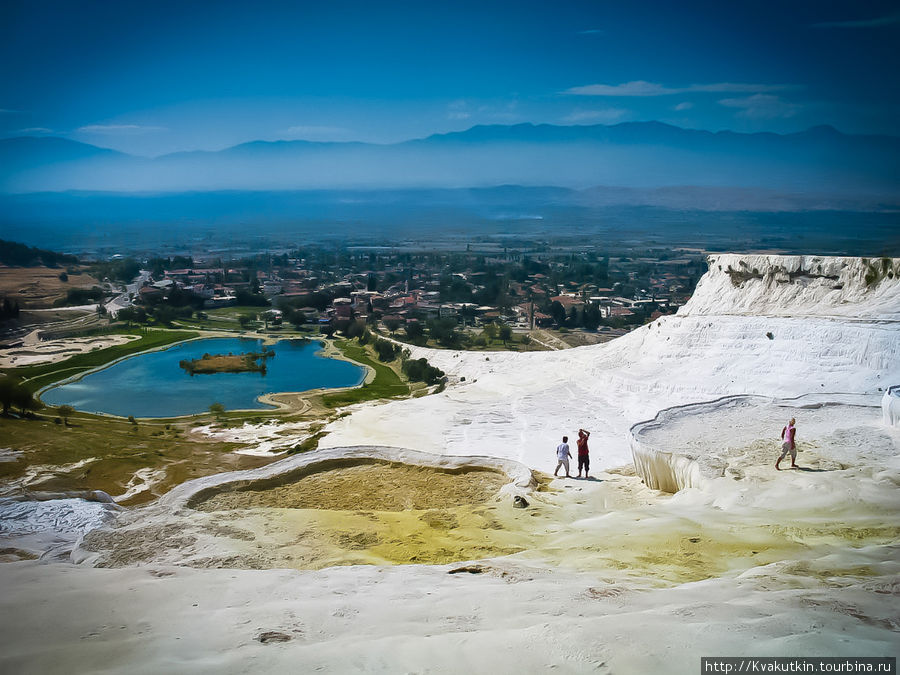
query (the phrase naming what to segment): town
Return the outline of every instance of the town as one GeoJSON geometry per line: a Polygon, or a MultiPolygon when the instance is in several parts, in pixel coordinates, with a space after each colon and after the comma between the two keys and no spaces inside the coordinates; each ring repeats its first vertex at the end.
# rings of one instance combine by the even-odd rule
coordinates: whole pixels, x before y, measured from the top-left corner
{"type": "MultiPolygon", "coordinates": [[[[488,251],[398,250],[382,247],[335,247],[314,246],[227,260],[184,256],[138,259],[118,256],[89,268],[115,297],[103,299],[99,312],[111,320],[131,323],[261,332],[286,330],[290,326],[299,331],[352,334],[368,326],[414,344],[466,349],[497,348],[520,350],[556,349],[607,341],[664,314],[674,313],[690,296],[705,267],[704,253],[695,249],[631,249],[608,253],[594,249],[568,250],[532,247],[526,251],[509,249],[488,251]]],[[[98,287],[90,297],[98,300],[103,289],[98,287]]],[[[86,296],[83,292],[72,295],[79,302],[86,296]]]]}

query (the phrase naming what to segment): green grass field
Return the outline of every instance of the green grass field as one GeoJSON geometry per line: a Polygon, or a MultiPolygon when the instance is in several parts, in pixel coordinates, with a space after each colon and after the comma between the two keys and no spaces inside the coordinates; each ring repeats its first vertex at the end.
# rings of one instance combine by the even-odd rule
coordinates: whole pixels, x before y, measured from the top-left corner
{"type": "Polygon", "coordinates": [[[133,504],[146,501],[189,479],[225,471],[258,467],[278,457],[252,457],[232,453],[238,444],[211,439],[201,440],[189,436],[190,420],[169,423],[161,419],[132,425],[125,420],[76,412],[66,425],[54,423],[52,414],[40,414],[27,420],[0,416],[0,445],[24,454],[19,460],[0,463],[0,484],[10,485],[26,479],[31,467],[41,467],[43,478],[35,489],[50,491],[87,490],[101,489],[113,495],[124,493],[138,470],[148,468],[158,472],[153,490],[139,494],[125,504],[133,504]]]}
{"type": "Polygon", "coordinates": [[[365,348],[356,341],[342,340],[335,340],[336,345],[346,357],[364,365],[372,367],[376,374],[373,381],[358,388],[332,394],[327,394],[322,397],[323,403],[326,407],[333,408],[369,400],[407,396],[410,390],[408,385],[404,383],[394,370],[371,356],[365,348]]]}
{"type": "Polygon", "coordinates": [[[5,374],[23,379],[26,386],[33,392],[57,381],[106,364],[124,356],[169,345],[198,336],[196,332],[156,330],[125,329],[116,332],[120,334],[140,335],[140,339],[88,353],[75,355],[59,363],[38,365],[4,369],[5,374]]]}

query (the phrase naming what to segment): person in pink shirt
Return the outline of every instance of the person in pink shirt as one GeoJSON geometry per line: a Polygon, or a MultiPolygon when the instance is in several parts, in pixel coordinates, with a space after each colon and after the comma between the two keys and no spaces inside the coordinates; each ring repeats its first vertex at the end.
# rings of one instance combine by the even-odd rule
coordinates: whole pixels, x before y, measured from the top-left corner
{"type": "Polygon", "coordinates": [[[776,471],[780,469],[779,465],[789,452],[791,456],[791,468],[798,468],[796,461],[796,453],[795,436],[796,432],[795,425],[795,418],[791,418],[788,424],[782,429],[781,436],[783,440],[782,447],[782,452],[775,464],[776,471]]]}

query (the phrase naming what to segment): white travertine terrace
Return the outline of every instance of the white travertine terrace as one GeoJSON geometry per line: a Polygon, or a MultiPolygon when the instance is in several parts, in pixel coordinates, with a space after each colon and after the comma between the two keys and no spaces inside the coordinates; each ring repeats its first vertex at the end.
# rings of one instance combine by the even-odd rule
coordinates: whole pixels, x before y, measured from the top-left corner
{"type": "Polygon", "coordinates": [[[424,357],[449,374],[451,385],[440,394],[354,410],[353,414],[329,425],[322,446],[345,446],[365,443],[396,444],[425,452],[509,457],[536,469],[553,470],[554,450],[563,434],[574,437],[580,427],[591,430],[592,462],[599,470],[632,462],[629,428],[667,408],[738,395],[789,398],[810,394],[880,394],[900,377],[900,280],[896,274],[900,259],[889,259],[889,271],[867,284],[865,273],[882,258],[865,263],[860,258],[714,255],[691,300],[675,316],[667,316],[609,343],[557,352],[483,353],[411,348],[414,357],[424,357]],[[749,271],[749,278],[730,277],[727,268],[749,271]]]}
{"type": "MultiPolygon", "coordinates": [[[[523,511],[504,505],[540,536],[533,549],[468,565],[355,565],[322,569],[199,569],[173,551],[158,564],[102,569],[82,565],[17,562],[0,566],[0,669],[16,672],[215,672],[318,670],[329,672],[652,672],[697,673],[700,655],[821,656],[898,655],[900,429],[893,386],[900,381],[900,260],[715,254],[691,301],[680,311],[606,344],[555,352],[490,354],[411,348],[450,375],[447,390],[429,396],[347,409],[350,414],[329,425],[319,451],[249,475],[251,480],[268,480],[287,467],[345,455],[352,446],[402,446],[397,456],[437,462],[485,461],[496,469],[505,459],[550,473],[561,435],[591,429],[592,481],[556,480],[523,511]],[[780,428],[791,415],[798,419],[799,470],[775,472],[780,428]],[[269,630],[282,633],[288,642],[262,645],[259,635],[269,630]],[[633,463],[644,484],[626,468],[633,463]]],[[[122,525],[145,518],[188,523],[196,511],[187,504],[204,490],[233,487],[249,477],[225,474],[184,484],[153,505],[118,517],[122,525]]],[[[146,538],[144,546],[165,548],[173,534],[146,538]]]]}
{"type": "Polygon", "coordinates": [[[756,396],[731,396],[709,402],[674,407],[661,411],[651,420],[638,423],[631,428],[631,446],[636,472],[650,488],[672,493],[688,488],[708,488],[714,480],[724,477],[742,477],[747,470],[771,467],[780,452],[780,430],[789,418],[801,419],[798,446],[799,463],[804,463],[804,448],[814,449],[835,461],[857,464],[870,458],[859,446],[872,450],[883,444],[887,432],[870,423],[878,417],[878,396],[838,394],[810,394],[785,400],[756,396]],[[854,442],[835,441],[835,434],[840,430],[845,432],[854,428],[854,442]],[[760,430],[768,433],[760,439],[760,430]]]}

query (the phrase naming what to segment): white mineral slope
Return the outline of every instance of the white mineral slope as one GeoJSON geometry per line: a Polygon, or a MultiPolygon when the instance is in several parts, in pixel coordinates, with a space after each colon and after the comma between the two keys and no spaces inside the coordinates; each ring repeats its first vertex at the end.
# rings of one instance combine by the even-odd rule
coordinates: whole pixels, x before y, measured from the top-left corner
{"type": "MultiPolygon", "coordinates": [[[[412,348],[413,357],[424,357],[450,375],[451,385],[440,394],[360,409],[327,427],[323,447],[363,444],[393,444],[429,452],[456,454],[484,454],[511,458],[536,469],[552,467],[555,447],[563,433],[573,437],[581,426],[592,431],[592,460],[599,469],[629,463],[628,428],[639,421],[652,418],[661,409],[740,393],[785,398],[813,392],[880,393],[900,381],[900,279],[892,270],[867,284],[862,259],[761,256],[710,256],[711,270],[701,281],[693,298],[677,315],[665,317],[609,343],[556,352],[514,353],[480,353],[412,348]],[[736,281],[718,267],[750,270],[750,277],[736,281]],[[811,267],[815,272],[795,274],[811,267]]],[[[900,268],[900,261],[890,260],[891,270],[900,268]]]]}
{"type": "Polygon", "coordinates": [[[792,316],[833,316],[853,319],[900,320],[900,285],[890,282],[900,279],[900,258],[869,258],[719,254],[708,257],[709,270],[700,281],[693,297],[680,313],[684,315],[716,315],[727,314],[792,316]]]}
{"type": "MultiPolygon", "coordinates": [[[[0,567],[5,592],[0,597],[3,671],[21,675],[61,673],[156,675],[160,673],[442,673],[698,673],[702,655],[894,655],[885,645],[896,617],[897,582],[859,579],[833,587],[813,584],[797,569],[775,563],[735,578],[713,579],[656,590],[605,584],[593,575],[549,570],[511,571],[498,564],[484,574],[448,574],[449,567],[337,567],[312,573],[293,571],[198,570],[184,567],[103,569],[11,563],[0,567]],[[263,644],[256,638],[269,631],[282,634],[288,642],[263,644]],[[865,606],[865,620],[853,618],[865,606]]],[[[859,566],[871,562],[863,549],[853,559],[859,566]]],[[[898,564],[883,563],[884,574],[898,574],[898,564]]]]}
{"type": "MultiPolygon", "coordinates": [[[[324,446],[387,445],[439,454],[505,456],[537,469],[553,469],[554,447],[562,434],[590,428],[593,459],[597,467],[630,464],[629,428],[669,407],[743,394],[786,399],[814,393],[817,403],[835,398],[841,406],[797,411],[803,471],[775,472],[768,437],[776,445],[782,409],[774,402],[749,408],[702,406],[695,425],[681,417],[671,439],[654,436],[653,445],[675,443],[700,449],[734,427],[726,475],[670,496],[652,490],[626,471],[602,473],[593,481],[559,480],[535,497],[521,518],[544,523],[539,544],[512,556],[479,562],[481,574],[448,574],[458,565],[350,566],[315,571],[210,569],[157,565],[108,569],[20,560],[0,566],[0,671],[20,673],[205,673],[288,672],[585,673],[698,673],[702,656],[898,656],[900,577],[900,429],[884,424],[880,399],[888,386],[900,384],[900,324],[897,320],[897,274],[866,278],[848,273],[841,290],[796,273],[772,291],[766,279],[795,264],[788,258],[732,258],[732,270],[749,266],[749,277],[716,281],[718,261],[686,309],[608,344],[551,353],[490,355],[414,349],[450,374],[451,383],[442,394],[358,409],[329,427],[324,446]],[[262,644],[258,639],[268,631],[278,631],[287,642],[262,644]]],[[[845,268],[862,272],[862,261],[821,258],[826,270],[845,268]]],[[[159,547],[174,546],[162,532],[159,547]]]]}

